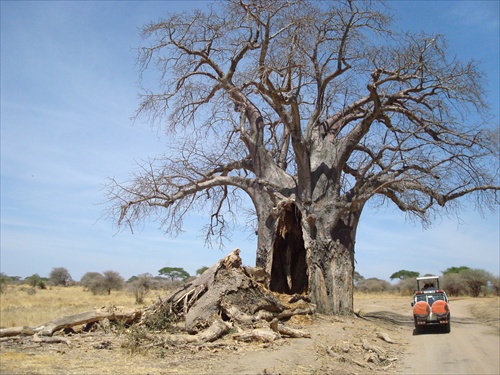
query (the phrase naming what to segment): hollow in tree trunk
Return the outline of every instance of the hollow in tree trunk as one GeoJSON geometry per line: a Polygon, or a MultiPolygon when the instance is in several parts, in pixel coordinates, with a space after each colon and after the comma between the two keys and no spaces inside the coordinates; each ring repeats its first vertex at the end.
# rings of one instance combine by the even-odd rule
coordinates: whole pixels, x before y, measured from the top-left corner
{"type": "Polygon", "coordinates": [[[311,221],[311,216],[304,215],[295,203],[288,203],[282,205],[277,216],[274,220],[268,218],[268,223],[273,221],[272,239],[268,240],[269,246],[266,254],[261,253],[257,260],[257,265],[266,269],[270,275],[269,288],[274,291],[287,294],[306,293],[310,294],[312,300],[317,306],[317,312],[329,314],[350,314],[353,309],[354,240],[359,214],[350,213],[344,217],[320,212],[320,220],[311,221]]]}

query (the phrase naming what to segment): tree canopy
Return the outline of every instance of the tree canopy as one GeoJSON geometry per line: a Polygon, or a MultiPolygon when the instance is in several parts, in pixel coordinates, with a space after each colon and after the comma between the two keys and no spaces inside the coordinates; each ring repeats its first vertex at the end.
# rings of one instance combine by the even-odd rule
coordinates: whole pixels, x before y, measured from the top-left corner
{"type": "Polygon", "coordinates": [[[445,275],[455,273],[461,273],[465,271],[470,270],[470,268],[466,266],[462,266],[458,267],[456,266],[452,266],[441,272],[445,275]]]}
{"type": "Polygon", "coordinates": [[[391,280],[398,279],[411,278],[415,278],[420,276],[420,273],[415,271],[401,270],[392,274],[390,277],[391,280]]]}
{"type": "Polygon", "coordinates": [[[49,278],[51,282],[55,285],[67,286],[68,282],[72,280],[71,276],[69,272],[66,268],[62,267],[56,267],[54,268],[53,268],[49,275],[49,278]]]}
{"type": "Polygon", "coordinates": [[[182,268],[176,267],[163,267],[158,271],[159,275],[161,275],[170,278],[170,280],[181,280],[183,281],[190,277],[189,273],[182,268]]]}

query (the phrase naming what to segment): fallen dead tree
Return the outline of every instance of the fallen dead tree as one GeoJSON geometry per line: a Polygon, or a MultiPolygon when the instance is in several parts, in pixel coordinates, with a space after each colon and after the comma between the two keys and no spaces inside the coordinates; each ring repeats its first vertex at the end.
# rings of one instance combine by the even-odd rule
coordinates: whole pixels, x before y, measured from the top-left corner
{"type": "Polygon", "coordinates": [[[65,343],[69,345],[67,340],[51,337],[56,331],[69,330],[78,325],[89,325],[105,321],[120,323],[124,326],[136,325],[152,332],[161,332],[162,340],[181,344],[214,342],[232,330],[236,332],[233,338],[238,341],[273,341],[283,337],[311,337],[308,333],[282,324],[295,315],[314,314],[315,309],[306,296],[295,295],[286,302],[281,302],[274,293],[267,289],[262,281],[266,279],[264,270],[242,266],[238,248],[211,267],[199,277],[181,287],[144,310],[138,310],[122,308],[99,309],[56,319],[37,327],[16,327],[0,329],[0,338],[19,336],[33,336],[32,341],[39,343],[65,343]],[[181,332],[173,332],[180,322],[185,324],[181,332]]]}
{"type": "Polygon", "coordinates": [[[117,322],[125,324],[131,324],[138,321],[143,311],[120,307],[116,307],[108,309],[104,308],[77,314],[56,319],[37,327],[18,327],[4,328],[0,329],[0,338],[5,337],[21,335],[30,336],[28,335],[46,336],[50,336],[57,331],[64,329],[71,328],[80,325],[93,323],[107,319],[112,322],[117,322]]]}
{"type": "MultiPolygon", "coordinates": [[[[314,305],[308,303],[307,297],[301,298],[295,296],[293,305],[285,305],[270,291],[260,282],[263,278],[263,270],[246,267],[242,267],[238,248],[207,270],[199,277],[183,286],[145,310],[140,323],[141,325],[155,329],[161,328],[161,324],[177,322],[183,320],[185,333],[198,337],[197,341],[207,342],[203,332],[220,331],[211,329],[216,322],[219,327],[221,321],[241,330],[247,329],[246,333],[238,333],[234,338],[244,338],[243,341],[252,341],[251,337],[260,335],[266,338],[261,341],[273,341],[269,339],[283,336],[292,337],[308,337],[307,333],[289,328],[280,323],[278,330],[267,329],[253,327],[259,322],[285,321],[295,315],[313,314],[315,310],[314,305]]],[[[212,335],[207,336],[213,339],[212,335]]]]}

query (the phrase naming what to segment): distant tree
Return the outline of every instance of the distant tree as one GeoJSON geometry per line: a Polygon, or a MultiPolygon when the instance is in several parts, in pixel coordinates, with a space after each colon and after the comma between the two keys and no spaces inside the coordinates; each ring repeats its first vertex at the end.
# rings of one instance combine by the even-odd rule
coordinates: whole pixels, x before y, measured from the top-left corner
{"type": "Polygon", "coordinates": [[[50,272],[49,277],[50,281],[55,285],[67,286],[68,282],[72,280],[71,276],[69,272],[66,268],[62,267],[56,267],[50,272]]]}
{"type": "Polygon", "coordinates": [[[355,271],[354,270],[354,274],[353,278],[354,280],[354,284],[356,287],[359,283],[361,281],[365,279],[359,272],[355,271]]]}
{"type": "Polygon", "coordinates": [[[104,283],[106,290],[108,294],[111,294],[111,290],[118,290],[122,289],[124,284],[124,280],[123,278],[118,272],[109,270],[110,271],[107,271],[103,272],[104,279],[104,283]]]}
{"type": "Polygon", "coordinates": [[[470,270],[470,268],[466,266],[462,266],[458,267],[450,267],[443,271],[442,270],[443,275],[446,275],[452,273],[460,273],[464,271],[470,270]]]}
{"type": "Polygon", "coordinates": [[[202,275],[205,271],[209,269],[209,267],[205,266],[202,267],[196,270],[196,275],[202,275]]]}
{"type": "Polygon", "coordinates": [[[482,269],[470,269],[460,272],[464,279],[465,286],[472,297],[477,297],[480,295],[482,288],[486,286],[489,281],[493,280],[493,276],[488,272],[482,269]]]}
{"type": "Polygon", "coordinates": [[[144,303],[144,299],[148,293],[149,293],[153,286],[154,280],[152,274],[146,273],[135,277],[135,279],[130,282],[130,287],[135,297],[135,301],[138,305],[144,303]]]}
{"type": "Polygon", "coordinates": [[[90,290],[91,288],[92,282],[93,284],[94,279],[98,278],[102,278],[102,276],[100,273],[96,272],[86,272],[82,277],[80,281],[80,283],[85,289],[90,290]]]}
{"type": "Polygon", "coordinates": [[[463,276],[459,273],[455,272],[451,272],[447,273],[444,273],[441,282],[441,286],[446,292],[449,296],[453,296],[455,297],[466,293],[466,289],[464,280],[463,276]]]}
{"type": "Polygon", "coordinates": [[[491,280],[492,285],[492,289],[494,293],[496,296],[500,296],[500,276],[497,276],[491,280]]]}
{"type": "Polygon", "coordinates": [[[132,283],[133,282],[139,278],[140,277],[135,275],[131,277],[125,282],[128,284],[132,283]]]}
{"type": "Polygon", "coordinates": [[[189,273],[187,272],[182,268],[174,267],[163,267],[165,268],[161,268],[158,272],[159,274],[168,278],[172,281],[177,280],[181,280],[183,281],[190,277],[189,273]]]}
{"type": "Polygon", "coordinates": [[[419,272],[405,270],[401,270],[392,274],[390,277],[391,280],[397,279],[414,278],[421,276],[419,272]]]}
{"type": "Polygon", "coordinates": [[[196,271],[196,275],[201,275],[208,269],[210,268],[208,267],[204,266],[202,267],[197,270],[196,271]]]}

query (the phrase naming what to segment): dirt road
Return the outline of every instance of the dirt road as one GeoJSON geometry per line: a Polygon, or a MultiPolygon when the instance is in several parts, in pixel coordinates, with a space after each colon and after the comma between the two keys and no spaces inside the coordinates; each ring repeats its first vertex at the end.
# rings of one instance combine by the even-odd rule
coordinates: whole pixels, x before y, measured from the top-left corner
{"type": "Polygon", "coordinates": [[[500,338],[498,329],[479,323],[477,319],[471,315],[470,308],[476,301],[472,299],[464,299],[462,300],[452,301],[450,305],[452,313],[452,330],[450,334],[444,334],[438,329],[416,335],[409,333],[405,338],[408,344],[405,361],[400,373],[405,374],[500,374],[500,364],[499,360],[500,350],[500,338]]]}

